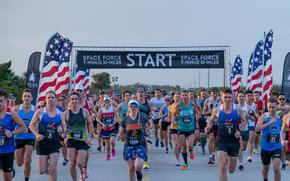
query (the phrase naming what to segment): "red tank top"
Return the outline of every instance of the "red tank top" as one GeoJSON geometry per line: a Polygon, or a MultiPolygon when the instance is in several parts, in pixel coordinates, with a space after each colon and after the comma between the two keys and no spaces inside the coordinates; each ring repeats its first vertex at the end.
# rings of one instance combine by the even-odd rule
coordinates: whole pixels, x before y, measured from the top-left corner
{"type": "Polygon", "coordinates": [[[87,100],[85,100],[85,105],[82,107],[88,110],[91,115],[91,113],[90,108],[87,100]]]}

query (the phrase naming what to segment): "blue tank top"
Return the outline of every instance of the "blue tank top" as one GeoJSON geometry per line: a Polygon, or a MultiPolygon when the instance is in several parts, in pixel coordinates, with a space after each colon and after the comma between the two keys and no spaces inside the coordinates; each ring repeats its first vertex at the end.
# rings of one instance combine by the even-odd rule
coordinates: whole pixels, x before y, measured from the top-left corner
{"type": "Polygon", "coordinates": [[[235,133],[238,128],[240,118],[239,117],[237,109],[233,108],[232,112],[230,114],[226,114],[223,109],[221,106],[219,113],[218,119],[219,131],[219,140],[222,140],[227,142],[236,141],[240,140],[235,137],[235,133]]]}
{"type": "MultiPolygon", "coordinates": [[[[270,151],[274,151],[274,150],[282,148],[281,142],[280,139],[280,134],[282,123],[282,122],[279,116],[276,115],[276,117],[277,121],[269,126],[265,127],[262,131],[262,136],[261,147],[263,150],[270,151]]],[[[271,117],[268,116],[270,115],[266,115],[265,123],[267,123],[271,121],[271,117]]]]}
{"type": "Polygon", "coordinates": [[[165,117],[168,116],[168,107],[166,106],[164,106],[162,112],[162,117],[163,115],[162,120],[162,122],[166,122],[165,117]]]}
{"type": "Polygon", "coordinates": [[[128,111],[128,107],[127,103],[123,102],[121,104],[121,109],[119,111],[119,116],[122,121],[123,119],[126,115],[128,111]]]}
{"type": "Polygon", "coordinates": [[[2,119],[0,119],[0,154],[11,153],[13,153],[15,151],[14,142],[14,136],[7,138],[5,135],[5,129],[8,130],[12,131],[11,132],[15,129],[15,125],[12,119],[12,117],[10,113],[6,113],[5,117],[2,119]]]}
{"type": "MultiPolygon", "coordinates": [[[[34,114],[34,107],[32,104],[31,107],[30,112],[28,114],[24,113],[23,107],[21,103],[18,113],[18,114],[22,119],[27,128],[26,132],[24,133],[19,134],[15,135],[15,139],[19,139],[23,140],[28,139],[35,139],[35,136],[34,135],[29,128],[29,125],[34,114]]],[[[20,128],[18,127],[20,126],[16,125],[16,129],[20,128]]]]}
{"type": "Polygon", "coordinates": [[[43,108],[43,112],[41,120],[39,124],[39,133],[45,136],[45,139],[43,140],[52,141],[58,141],[59,139],[59,135],[57,131],[58,125],[59,127],[61,123],[61,119],[60,112],[57,108],[57,112],[55,117],[50,117],[47,115],[46,108],[43,108]]]}

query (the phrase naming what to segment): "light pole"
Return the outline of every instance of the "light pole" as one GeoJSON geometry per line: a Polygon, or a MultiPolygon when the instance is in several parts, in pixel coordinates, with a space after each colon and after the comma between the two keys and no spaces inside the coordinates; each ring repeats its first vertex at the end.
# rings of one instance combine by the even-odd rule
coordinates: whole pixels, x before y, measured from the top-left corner
{"type": "Polygon", "coordinates": [[[113,84],[114,89],[116,89],[116,84],[118,81],[119,77],[115,76],[114,76],[112,77],[111,77],[113,84]]]}

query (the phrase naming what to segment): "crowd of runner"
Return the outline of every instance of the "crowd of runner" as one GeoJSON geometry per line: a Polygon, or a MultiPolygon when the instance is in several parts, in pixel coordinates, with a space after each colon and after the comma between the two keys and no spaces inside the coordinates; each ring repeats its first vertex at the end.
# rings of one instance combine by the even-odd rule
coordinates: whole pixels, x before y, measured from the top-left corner
{"type": "Polygon", "coordinates": [[[89,171],[88,164],[90,152],[93,148],[104,153],[104,159],[108,161],[117,155],[116,144],[120,140],[124,143],[123,156],[128,166],[128,176],[130,181],[142,181],[142,169],[150,169],[150,146],[161,147],[168,156],[172,158],[172,163],[182,170],[188,169],[189,159],[194,160],[199,146],[203,155],[208,154],[208,165],[212,166],[219,161],[219,180],[223,181],[227,180],[227,173],[233,173],[237,166],[240,171],[244,170],[245,162],[253,163],[252,154],[260,154],[262,163],[262,176],[265,181],[269,179],[268,174],[271,162],[273,167],[275,181],[281,180],[280,170],[286,170],[288,162],[290,167],[290,135],[288,131],[290,127],[290,106],[283,94],[272,94],[266,105],[260,100],[260,92],[244,91],[233,94],[231,90],[226,88],[219,92],[217,88],[212,88],[209,93],[203,88],[198,95],[192,91],[181,91],[168,94],[160,89],[156,89],[153,94],[149,94],[143,86],[138,87],[135,92],[125,91],[120,95],[109,96],[106,92],[102,91],[96,96],[88,97],[82,85],[77,85],[74,90],[67,96],[63,95],[58,97],[54,91],[47,91],[45,101],[39,108],[32,105],[32,90],[26,89],[22,92],[22,104],[16,105],[16,95],[0,88],[0,161],[1,173],[4,181],[10,181],[17,174],[22,174],[25,181],[30,180],[32,153],[36,150],[39,173],[48,175],[51,181],[57,181],[57,168],[60,151],[63,156],[62,166],[68,165],[72,181],[84,181],[89,178],[89,171]],[[18,167],[24,166],[23,173],[14,173],[14,159],[18,167]],[[93,145],[93,139],[97,140],[97,145],[93,145]],[[246,150],[247,159],[242,158],[246,150]],[[174,155],[169,154],[171,149],[174,155]]]}

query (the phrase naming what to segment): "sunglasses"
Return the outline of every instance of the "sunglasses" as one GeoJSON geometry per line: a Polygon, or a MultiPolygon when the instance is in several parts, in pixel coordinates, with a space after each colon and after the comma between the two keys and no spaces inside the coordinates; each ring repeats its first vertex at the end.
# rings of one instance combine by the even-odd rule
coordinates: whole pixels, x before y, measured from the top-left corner
{"type": "Polygon", "coordinates": [[[130,108],[138,108],[138,105],[136,104],[132,104],[131,103],[130,108]]]}
{"type": "Polygon", "coordinates": [[[279,98],[279,100],[285,100],[285,98],[279,98]]]}
{"type": "Polygon", "coordinates": [[[168,99],[164,100],[167,102],[170,102],[170,100],[168,99]]]}

